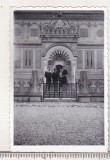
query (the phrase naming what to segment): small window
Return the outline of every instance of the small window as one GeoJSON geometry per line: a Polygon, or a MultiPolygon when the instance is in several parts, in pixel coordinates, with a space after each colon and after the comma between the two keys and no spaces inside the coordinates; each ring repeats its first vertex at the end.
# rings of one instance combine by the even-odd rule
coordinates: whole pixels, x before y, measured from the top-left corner
{"type": "Polygon", "coordinates": [[[94,52],[92,51],[86,51],[85,56],[85,65],[86,69],[93,69],[94,67],[94,52]]]}
{"type": "Polygon", "coordinates": [[[88,37],[88,29],[84,28],[82,29],[80,29],[80,37],[88,37]]]}
{"type": "Polygon", "coordinates": [[[34,37],[38,36],[38,29],[31,29],[31,36],[34,37]]]}
{"type": "Polygon", "coordinates": [[[83,67],[83,59],[82,50],[78,50],[77,53],[78,54],[77,61],[77,69],[82,69],[83,67]]]}
{"type": "Polygon", "coordinates": [[[33,66],[33,55],[32,51],[29,50],[25,50],[23,55],[24,65],[23,64],[24,68],[32,68],[33,66]]]}

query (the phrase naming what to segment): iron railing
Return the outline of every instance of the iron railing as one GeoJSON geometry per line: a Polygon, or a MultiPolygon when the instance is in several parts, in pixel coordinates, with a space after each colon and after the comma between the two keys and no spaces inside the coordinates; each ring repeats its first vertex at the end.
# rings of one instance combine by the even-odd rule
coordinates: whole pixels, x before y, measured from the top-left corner
{"type": "Polygon", "coordinates": [[[55,83],[50,83],[52,84],[48,83],[43,83],[43,98],[77,98],[77,83],[69,83],[65,84],[55,83]]]}

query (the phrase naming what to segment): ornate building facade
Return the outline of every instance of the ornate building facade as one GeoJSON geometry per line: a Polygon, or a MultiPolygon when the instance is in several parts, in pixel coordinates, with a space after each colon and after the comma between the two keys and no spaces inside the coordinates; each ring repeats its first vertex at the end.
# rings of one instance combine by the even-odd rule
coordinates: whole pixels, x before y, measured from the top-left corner
{"type": "Polygon", "coordinates": [[[92,82],[91,86],[93,87],[98,84],[103,85],[104,75],[104,15],[103,11],[15,11],[14,16],[14,27],[15,31],[14,38],[14,75],[15,89],[15,93],[21,92],[21,90],[25,91],[25,89],[29,87],[29,82],[32,77],[32,71],[36,69],[39,81],[45,81],[44,73],[49,65],[52,72],[56,65],[65,65],[68,71],[69,81],[70,83],[74,83],[81,79],[81,73],[82,71],[86,72],[87,79],[92,82]],[[20,86],[22,80],[22,89],[20,86]]]}

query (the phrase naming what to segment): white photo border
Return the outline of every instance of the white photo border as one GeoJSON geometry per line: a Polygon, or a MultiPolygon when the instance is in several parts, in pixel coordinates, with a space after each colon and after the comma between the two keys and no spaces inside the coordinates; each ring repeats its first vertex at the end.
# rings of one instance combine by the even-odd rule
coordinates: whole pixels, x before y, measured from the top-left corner
{"type": "Polygon", "coordinates": [[[104,7],[84,7],[80,6],[76,7],[68,7],[64,6],[52,7],[45,6],[43,7],[39,6],[31,7],[25,6],[17,7],[14,6],[10,7],[10,36],[10,43],[9,41],[10,49],[10,149],[11,151],[22,152],[107,152],[108,150],[108,59],[107,61],[108,53],[108,45],[107,28],[108,24],[107,23],[107,9],[104,7]],[[73,145],[74,146],[68,145],[53,145],[37,146],[27,145],[29,146],[18,145],[14,145],[14,93],[13,95],[14,87],[13,83],[14,77],[14,65],[13,61],[14,55],[14,49],[13,45],[14,39],[14,11],[18,10],[16,11],[37,10],[79,10],[99,10],[104,11],[104,134],[105,144],[103,145],[85,145],[87,146],[81,145],[77,145],[79,146],[73,145]]]}

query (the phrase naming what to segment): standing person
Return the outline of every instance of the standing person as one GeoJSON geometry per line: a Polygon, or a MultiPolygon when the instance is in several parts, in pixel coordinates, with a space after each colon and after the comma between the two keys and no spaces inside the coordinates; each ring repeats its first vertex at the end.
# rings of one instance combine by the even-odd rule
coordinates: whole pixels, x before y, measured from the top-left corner
{"type": "Polygon", "coordinates": [[[50,90],[51,80],[51,76],[52,76],[49,65],[46,72],[45,73],[46,83],[46,87],[49,91],[50,90]]]}
{"type": "Polygon", "coordinates": [[[65,70],[65,66],[63,66],[62,69],[62,84],[66,84],[67,83],[67,79],[68,73],[66,69],[65,70]]]}
{"type": "Polygon", "coordinates": [[[62,74],[63,68],[61,66],[59,74],[59,79],[60,87],[62,87],[63,81],[62,82],[63,79],[62,74]]]}
{"type": "Polygon", "coordinates": [[[59,75],[56,68],[55,67],[53,74],[52,72],[52,77],[54,88],[54,89],[57,88],[58,81],[59,79],[59,75]]]}
{"type": "Polygon", "coordinates": [[[56,68],[55,67],[53,74],[52,72],[52,77],[53,83],[58,83],[59,77],[59,75],[56,68]]]}

